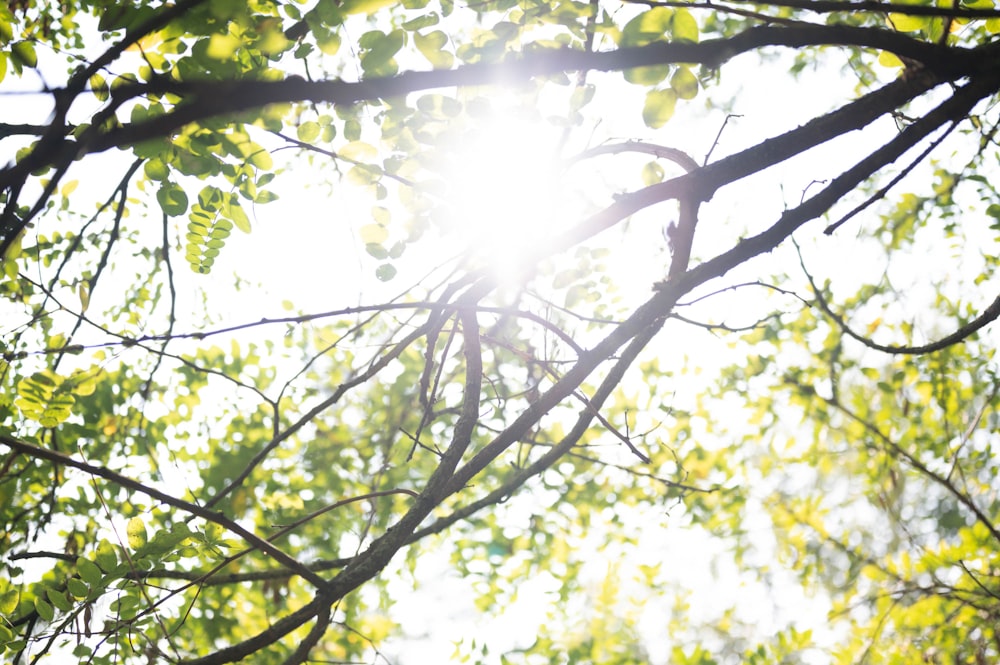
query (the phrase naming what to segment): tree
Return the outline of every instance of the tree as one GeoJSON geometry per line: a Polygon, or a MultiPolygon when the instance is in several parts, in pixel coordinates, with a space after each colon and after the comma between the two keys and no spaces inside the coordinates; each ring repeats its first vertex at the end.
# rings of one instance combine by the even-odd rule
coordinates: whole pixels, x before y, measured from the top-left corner
{"type": "Polygon", "coordinates": [[[81,662],[282,663],[394,661],[393,637],[405,631],[389,608],[422,582],[425,562],[449,560],[485,616],[498,616],[533,582],[551,590],[546,630],[499,653],[492,635],[463,635],[455,657],[484,662],[745,662],[988,663],[1000,658],[997,449],[999,376],[988,326],[1000,313],[995,293],[1000,197],[990,182],[997,157],[1000,11],[991,2],[668,2],[295,0],[38,3],[26,0],[0,8],[0,72],[7,94],[0,140],[11,161],[0,172],[2,282],[0,537],[0,642],[12,663],[74,656],[81,662]],[[820,632],[785,614],[758,631],[760,599],[691,578],[647,544],[669,521],[712,544],[696,554],[735,571],[738,584],[772,590],[775,606],[796,593],[828,611],[820,632]],[[821,88],[743,114],[763,85],[806,86],[820,80],[821,88]],[[684,611],[704,594],[719,602],[708,619],[684,611]],[[641,618],[651,606],[669,634],[651,637],[641,618]]]}

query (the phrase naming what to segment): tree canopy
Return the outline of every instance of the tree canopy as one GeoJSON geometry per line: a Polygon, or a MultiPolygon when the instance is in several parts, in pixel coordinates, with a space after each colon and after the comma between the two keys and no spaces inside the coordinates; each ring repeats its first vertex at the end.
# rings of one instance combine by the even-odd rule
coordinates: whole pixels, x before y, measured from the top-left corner
{"type": "Polygon", "coordinates": [[[0,7],[0,258],[0,647],[7,662],[184,663],[417,662],[423,632],[455,642],[453,660],[480,663],[984,663],[1000,661],[1000,480],[996,319],[1000,312],[1000,193],[996,192],[1000,10],[993,1],[743,0],[289,0],[15,1],[0,7]]]}

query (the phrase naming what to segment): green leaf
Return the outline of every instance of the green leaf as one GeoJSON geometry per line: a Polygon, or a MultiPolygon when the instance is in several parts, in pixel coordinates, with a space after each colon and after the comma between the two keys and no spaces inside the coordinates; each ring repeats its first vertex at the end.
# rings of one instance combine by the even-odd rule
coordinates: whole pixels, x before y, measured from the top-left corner
{"type": "Polygon", "coordinates": [[[888,19],[892,26],[897,30],[904,32],[911,32],[923,30],[929,28],[930,24],[930,18],[925,16],[919,16],[900,13],[890,13],[888,19]]]}
{"type": "Polygon", "coordinates": [[[49,587],[46,591],[46,597],[53,606],[61,611],[66,612],[70,611],[73,607],[71,602],[64,592],[58,591],[49,587]]]}
{"type": "Polygon", "coordinates": [[[343,13],[347,15],[364,13],[370,15],[384,8],[392,6],[398,0],[345,0],[341,6],[343,13]]]}
{"type": "Polygon", "coordinates": [[[397,273],[397,269],[392,264],[384,263],[379,266],[376,271],[376,277],[381,281],[386,282],[392,280],[397,273]]]}
{"type": "Polygon", "coordinates": [[[665,7],[655,7],[640,14],[627,23],[622,30],[620,45],[624,47],[641,46],[663,39],[672,26],[672,20],[675,10],[665,7]]]}
{"type": "Polygon", "coordinates": [[[72,577],[67,580],[67,589],[75,598],[79,599],[86,598],[90,593],[90,588],[81,578],[72,577]]]}
{"type": "MultiPolygon", "coordinates": [[[[251,233],[251,224],[249,219],[239,202],[238,196],[234,194],[228,197],[223,206],[223,214],[240,230],[245,233],[251,233]]],[[[216,229],[221,228],[228,230],[224,225],[217,223],[215,228],[213,228],[213,236],[218,239],[226,237],[215,234],[216,229]]]]}
{"type": "Polygon", "coordinates": [[[410,32],[435,25],[439,22],[440,19],[438,14],[434,12],[429,12],[418,17],[405,22],[402,24],[402,28],[410,32]]]}
{"type": "Polygon", "coordinates": [[[299,125],[297,129],[297,137],[301,142],[310,143],[316,140],[319,136],[321,128],[318,122],[314,121],[308,121],[299,125]]]}
{"type": "Polygon", "coordinates": [[[34,600],[34,607],[40,618],[47,622],[51,622],[54,619],[55,613],[53,606],[43,599],[37,596],[34,600]]]}
{"type": "Polygon", "coordinates": [[[103,575],[101,569],[93,562],[88,559],[79,556],[76,561],[77,570],[81,578],[92,587],[98,587],[103,575]]]}
{"type": "Polygon", "coordinates": [[[14,32],[13,28],[14,16],[9,10],[7,11],[0,11],[0,45],[9,43],[13,38],[14,32]]]}
{"type": "Polygon", "coordinates": [[[897,68],[903,67],[902,61],[894,54],[888,51],[881,51],[878,57],[878,63],[881,65],[886,67],[897,68]]]}
{"type": "Polygon", "coordinates": [[[650,186],[657,183],[662,182],[665,174],[664,170],[660,164],[654,161],[644,164],[641,175],[644,186],[650,186]]]}
{"type": "Polygon", "coordinates": [[[690,12],[686,9],[680,8],[675,10],[670,22],[672,38],[676,41],[683,41],[697,43],[699,40],[699,30],[697,22],[690,12]]]}
{"type": "Polygon", "coordinates": [[[646,125],[655,129],[661,127],[667,123],[674,114],[677,96],[673,89],[655,90],[648,92],[643,110],[643,119],[646,125]]]}
{"type": "Polygon", "coordinates": [[[623,71],[623,75],[626,81],[635,85],[652,86],[661,83],[670,73],[671,69],[671,65],[655,65],[643,67],[627,69],[623,71]]]}
{"type": "Polygon", "coordinates": [[[152,158],[154,159],[147,160],[144,165],[144,174],[150,179],[156,181],[163,181],[167,179],[170,171],[168,166],[159,158],[152,158]]]}
{"type": "Polygon", "coordinates": [[[147,541],[146,527],[140,516],[134,516],[128,521],[126,529],[127,538],[129,546],[134,550],[136,550],[144,545],[147,541]]]}
{"type": "Polygon", "coordinates": [[[314,29],[314,35],[318,47],[325,55],[332,56],[337,54],[340,48],[342,41],[339,33],[324,29],[314,29]]]}
{"type": "Polygon", "coordinates": [[[157,531],[147,545],[137,552],[137,556],[149,556],[160,557],[173,551],[186,540],[192,536],[192,532],[188,526],[183,522],[173,526],[171,529],[157,531]]]}
{"type": "Polygon", "coordinates": [[[33,43],[29,41],[20,41],[11,45],[11,56],[19,66],[26,66],[32,68],[36,67],[37,63],[37,55],[33,43]]]}
{"type": "Polygon", "coordinates": [[[363,70],[366,74],[374,76],[387,76],[395,74],[397,66],[393,58],[403,45],[405,41],[405,31],[397,29],[387,33],[375,30],[365,33],[358,41],[363,50],[360,62],[363,70]]]}
{"type": "Polygon", "coordinates": [[[16,611],[20,597],[20,593],[18,589],[14,588],[10,588],[1,593],[0,594],[0,614],[9,617],[16,611]]]}
{"type": "Polygon", "coordinates": [[[91,90],[98,101],[105,102],[110,96],[110,90],[106,80],[101,74],[94,74],[89,81],[91,90]]]}
{"type": "Polygon", "coordinates": [[[215,34],[210,37],[205,53],[210,57],[217,60],[224,61],[231,59],[236,52],[242,45],[242,41],[238,38],[229,34],[223,35],[219,34],[215,34]]]}
{"type": "Polygon", "coordinates": [[[451,68],[454,62],[454,57],[452,53],[443,50],[448,42],[448,36],[442,31],[433,31],[425,35],[418,33],[413,33],[414,44],[420,52],[435,68],[444,69],[451,68]]]}
{"type": "Polygon", "coordinates": [[[678,67],[671,79],[670,83],[671,87],[676,93],[678,98],[688,100],[695,98],[698,93],[698,80],[688,67],[682,65],[678,67]]]}
{"type": "Polygon", "coordinates": [[[102,539],[97,548],[95,557],[97,565],[106,573],[111,572],[117,566],[118,562],[117,554],[113,545],[105,539],[102,539]]]}
{"type": "Polygon", "coordinates": [[[171,216],[178,216],[182,215],[187,211],[188,205],[188,197],[184,190],[177,184],[166,180],[157,191],[156,196],[161,208],[166,215],[171,216]]]}
{"type": "Polygon", "coordinates": [[[269,152],[258,146],[255,147],[259,148],[249,156],[249,162],[261,170],[271,170],[273,167],[273,159],[269,152]]]}

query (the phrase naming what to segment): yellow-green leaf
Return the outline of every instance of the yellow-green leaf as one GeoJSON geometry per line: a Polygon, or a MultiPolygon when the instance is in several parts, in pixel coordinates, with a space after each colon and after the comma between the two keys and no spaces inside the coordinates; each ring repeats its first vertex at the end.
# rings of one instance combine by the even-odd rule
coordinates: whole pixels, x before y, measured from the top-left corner
{"type": "Polygon", "coordinates": [[[647,94],[643,110],[643,119],[647,126],[655,129],[661,127],[668,122],[674,113],[677,95],[672,88],[665,90],[655,90],[651,91],[647,94]]]}
{"type": "Polygon", "coordinates": [[[654,65],[628,69],[624,70],[623,75],[626,81],[633,84],[645,86],[653,86],[663,81],[670,72],[671,67],[668,65],[654,65]]]}
{"type": "Polygon", "coordinates": [[[454,58],[453,54],[447,51],[443,50],[448,41],[448,37],[444,32],[437,30],[424,35],[417,33],[413,33],[414,44],[421,53],[435,68],[446,69],[451,67],[454,62],[454,58]]]}
{"type": "Polygon", "coordinates": [[[665,174],[664,170],[661,165],[654,161],[652,161],[643,166],[641,175],[644,186],[650,186],[657,183],[662,182],[665,174]]]}
{"type": "Polygon", "coordinates": [[[98,545],[96,553],[96,564],[105,572],[109,572],[117,566],[117,555],[113,545],[104,538],[98,545]]]}
{"type": "Polygon", "coordinates": [[[19,590],[11,588],[1,594],[0,595],[0,615],[11,616],[16,610],[19,600],[19,590]]]}
{"type": "Polygon", "coordinates": [[[218,60],[229,60],[239,48],[241,44],[241,40],[234,36],[228,34],[224,35],[218,34],[213,34],[210,39],[205,53],[211,58],[218,60]]]}
{"type": "Polygon", "coordinates": [[[372,14],[383,8],[388,7],[396,3],[397,0],[346,0],[341,7],[344,14],[360,14],[358,13],[372,14]]]}
{"type": "Polygon", "coordinates": [[[368,224],[360,228],[359,234],[363,243],[370,244],[382,244],[388,237],[388,232],[381,224],[368,224]]]}
{"type": "Polygon", "coordinates": [[[264,149],[259,149],[250,156],[249,160],[251,164],[262,170],[269,170],[273,168],[273,159],[268,151],[264,149]]]}
{"type": "Polygon", "coordinates": [[[85,313],[89,306],[90,298],[90,287],[89,282],[83,281],[78,284],[78,294],[81,305],[81,313],[85,313]]]}
{"type": "Polygon", "coordinates": [[[299,140],[308,143],[312,142],[319,136],[321,129],[319,123],[315,121],[308,121],[301,124],[297,129],[297,136],[299,140]]]}
{"type": "Polygon", "coordinates": [[[671,20],[671,31],[674,40],[681,41],[698,42],[699,38],[699,28],[695,19],[688,10],[682,8],[675,11],[671,20]]]}
{"type": "Polygon", "coordinates": [[[126,531],[129,546],[134,550],[139,548],[147,542],[147,535],[145,526],[143,520],[138,516],[134,516],[128,521],[126,531]]]}
{"type": "Polygon", "coordinates": [[[362,161],[372,159],[377,155],[377,149],[370,144],[360,141],[353,141],[339,148],[338,152],[342,157],[354,161],[362,161]]]}
{"type": "Polygon", "coordinates": [[[898,68],[903,66],[902,61],[894,54],[888,51],[882,51],[879,55],[878,60],[879,64],[886,67],[898,68]]]}
{"type": "Polygon", "coordinates": [[[663,38],[671,26],[674,10],[666,7],[654,7],[635,17],[626,24],[622,31],[621,46],[642,46],[663,38]]]}
{"type": "Polygon", "coordinates": [[[671,78],[670,85],[680,99],[690,100],[697,96],[698,90],[698,81],[696,76],[692,73],[688,67],[681,65],[671,78]]]}
{"type": "Polygon", "coordinates": [[[25,66],[34,67],[37,65],[37,55],[33,44],[28,41],[20,41],[11,45],[11,56],[19,63],[25,66]]]}
{"type": "Polygon", "coordinates": [[[890,13],[889,20],[892,26],[897,30],[904,32],[918,31],[929,27],[929,18],[927,17],[909,15],[901,13],[890,13]]]}

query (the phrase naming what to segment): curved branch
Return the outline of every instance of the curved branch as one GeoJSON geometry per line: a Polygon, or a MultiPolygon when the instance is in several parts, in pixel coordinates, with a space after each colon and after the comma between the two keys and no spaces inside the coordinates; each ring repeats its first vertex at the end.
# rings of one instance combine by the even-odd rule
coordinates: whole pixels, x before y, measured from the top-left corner
{"type": "Polygon", "coordinates": [[[825,314],[831,318],[844,334],[859,342],[868,348],[889,354],[898,355],[921,355],[936,352],[959,343],[963,341],[993,321],[1000,317],[1000,295],[975,319],[960,327],[954,332],[936,341],[923,345],[916,346],[908,345],[885,345],[877,343],[851,329],[843,317],[834,312],[821,293],[810,274],[806,272],[807,278],[813,288],[815,295],[815,302],[825,314]]]}
{"type": "Polygon", "coordinates": [[[700,165],[689,155],[684,151],[667,146],[636,140],[631,140],[620,143],[608,143],[588,149],[568,159],[567,162],[571,164],[596,156],[611,154],[620,154],[626,152],[634,152],[651,155],[659,158],[663,158],[673,162],[689,173],[697,169],[700,165]]]}
{"type": "Polygon", "coordinates": [[[314,572],[264,539],[249,531],[234,521],[217,512],[177,498],[105,468],[77,460],[67,455],[34,445],[0,433],[0,443],[17,452],[35,459],[42,459],[55,464],[60,464],[74,468],[93,476],[104,478],[122,487],[145,494],[156,500],[217,524],[240,536],[250,545],[270,556],[286,567],[294,571],[318,587],[323,587],[327,582],[314,572]]]}

